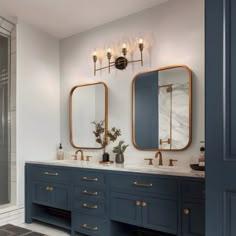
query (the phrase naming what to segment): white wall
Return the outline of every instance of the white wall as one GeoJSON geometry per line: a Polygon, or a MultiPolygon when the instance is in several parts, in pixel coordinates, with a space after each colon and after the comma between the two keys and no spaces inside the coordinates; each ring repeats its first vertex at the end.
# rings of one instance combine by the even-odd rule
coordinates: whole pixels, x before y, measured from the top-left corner
{"type": "MultiPolygon", "coordinates": [[[[193,141],[191,146],[185,151],[164,153],[164,160],[174,156],[181,163],[187,165],[192,157],[197,157],[199,153],[199,141],[204,139],[204,0],[172,0],[153,8],[94,29],[74,36],[61,41],[60,46],[61,92],[61,139],[65,148],[69,151],[73,151],[69,142],[68,117],[69,91],[75,84],[103,81],[108,85],[109,91],[109,126],[115,126],[121,128],[123,134],[122,136],[130,145],[126,153],[126,160],[135,162],[142,161],[144,157],[154,156],[154,153],[138,151],[132,146],[131,129],[131,81],[137,72],[175,64],[184,64],[191,68],[193,72],[193,141]],[[93,72],[92,52],[96,47],[100,53],[107,48],[121,45],[123,41],[128,42],[138,38],[143,36],[145,45],[144,56],[144,66],[143,68],[138,64],[129,65],[125,71],[120,71],[112,69],[110,74],[106,71],[99,72],[95,78],[93,72]]],[[[139,53],[137,48],[134,58],[138,57],[139,53]]],[[[94,155],[100,154],[102,152],[98,151],[94,155]]],[[[103,65],[108,62],[104,60],[103,65]]]]}
{"type": "Polygon", "coordinates": [[[17,145],[17,163],[18,167],[17,178],[17,184],[18,206],[24,205],[24,162],[27,160],[46,160],[55,159],[56,147],[60,140],[60,109],[59,98],[60,94],[59,59],[59,42],[50,36],[28,25],[20,20],[17,25],[17,87],[17,111],[16,115],[17,119],[17,137],[16,141],[17,145]]]}

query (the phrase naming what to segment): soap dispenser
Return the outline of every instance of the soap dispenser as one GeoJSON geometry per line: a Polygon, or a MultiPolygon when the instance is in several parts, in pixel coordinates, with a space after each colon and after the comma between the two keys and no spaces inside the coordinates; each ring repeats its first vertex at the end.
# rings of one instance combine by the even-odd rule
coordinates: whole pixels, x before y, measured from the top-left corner
{"type": "Polygon", "coordinates": [[[204,141],[201,141],[200,144],[200,153],[199,162],[199,166],[205,166],[205,146],[204,141]]]}
{"type": "Polygon", "coordinates": [[[62,147],[62,145],[60,142],[59,147],[57,153],[57,160],[63,160],[64,158],[64,151],[62,147]]]}

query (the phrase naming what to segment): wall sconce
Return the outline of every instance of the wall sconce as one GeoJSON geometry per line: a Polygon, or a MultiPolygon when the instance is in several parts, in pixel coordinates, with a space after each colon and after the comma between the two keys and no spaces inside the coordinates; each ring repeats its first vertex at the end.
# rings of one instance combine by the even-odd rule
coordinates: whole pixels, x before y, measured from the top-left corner
{"type": "Polygon", "coordinates": [[[96,66],[97,58],[97,54],[95,50],[93,53],[94,71],[94,76],[96,76],[96,72],[104,69],[108,69],[109,74],[110,72],[111,67],[116,66],[114,67],[120,70],[124,70],[127,66],[129,63],[140,62],[141,62],[141,66],[143,66],[143,50],[144,48],[143,39],[139,39],[138,46],[139,44],[140,55],[140,59],[136,60],[129,61],[126,57],[127,53],[127,49],[126,44],[123,44],[122,48],[122,52],[123,56],[118,57],[114,60],[116,61],[111,61],[112,55],[112,51],[109,47],[106,54],[107,56],[108,62],[108,66],[97,68],[96,66]]]}

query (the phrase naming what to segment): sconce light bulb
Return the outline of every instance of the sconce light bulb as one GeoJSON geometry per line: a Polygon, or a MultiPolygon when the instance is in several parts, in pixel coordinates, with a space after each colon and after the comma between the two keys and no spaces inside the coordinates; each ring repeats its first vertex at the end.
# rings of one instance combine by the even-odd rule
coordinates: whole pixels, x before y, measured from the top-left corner
{"type": "Polygon", "coordinates": [[[124,43],[122,48],[126,48],[126,44],[124,43]]]}
{"type": "Polygon", "coordinates": [[[108,48],[107,51],[107,53],[111,53],[111,48],[108,48]]]}
{"type": "Polygon", "coordinates": [[[98,55],[97,54],[95,50],[92,54],[94,56],[98,55]]]}
{"type": "Polygon", "coordinates": [[[139,44],[143,44],[143,39],[141,37],[139,40],[139,44]]]}

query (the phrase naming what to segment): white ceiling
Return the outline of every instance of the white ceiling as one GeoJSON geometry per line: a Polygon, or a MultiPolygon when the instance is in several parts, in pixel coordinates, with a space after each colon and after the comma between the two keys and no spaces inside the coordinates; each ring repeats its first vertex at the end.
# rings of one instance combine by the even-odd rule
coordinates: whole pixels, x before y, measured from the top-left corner
{"type": "Polygon", "coordinates": [[[168,0],[0,0],[0,9],[1,13],[10,17],[14,18],[16,17],[25,21],[58,38],[64,38],[72,35],[95,27],[121,18],[148,8],[149,8],[168,0]]]}

